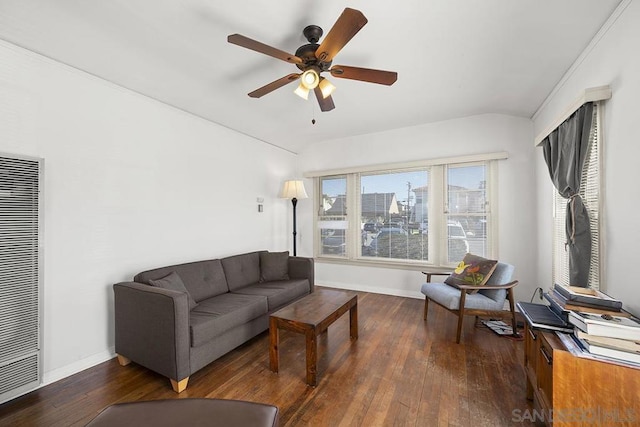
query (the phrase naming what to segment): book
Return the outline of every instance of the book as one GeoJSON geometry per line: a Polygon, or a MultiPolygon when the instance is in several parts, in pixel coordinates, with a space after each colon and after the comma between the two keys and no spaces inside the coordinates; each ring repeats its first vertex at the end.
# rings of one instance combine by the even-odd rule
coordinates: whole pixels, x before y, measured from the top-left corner
{"type": "Polygon", "coordinates": [[[621,310],[609,309],[601,307],[592,307],[589,305],[577,305],[570,302],[553,288],[550,291],[543,294],[544,298],[549,302],[549,306],[561,317],[568,321],[568,311],[574,310],[575,311],[581,311],[599,314],[608,314],[626,317],[632,316],[627,312],[621,310]]]}
{"type": "Polygon", "coordinates": [[[566,322],[568,322],[568,311],[565,304],[553,294],[553,291],[542,294],[549,304],[549,306],[552,310],[555,313],[562,319],[566,322]]]}
{"type": "Polygon", "coordinates": [[[583,305],[595,308],[604,308],[617,311],[621,310],[622,306],[622,302],[611,297],[597,290],[589,288],[584,288],[572,286],[563,286],[555,283],[553,290],[566,299],[566,302],[577,305],[583,305]]]}
{"type": "Polygon", "coordinates": [[[575,335],[580,339],[587,342],[592,345],[594,345],[640,354],[640,341],[628,340],[594,335],[584,332],[576,328],[574,331],[575,335]]]}
{"type": "Polygon", "coordinates": [[[640,353],[636,352],[631,352],[597,345],[587,340],[580,339],[580,343],[584,346],[589,353],[602,356],[618,359],[635,363],[640,365],[640,353]]]}
{"type": "Polygon", "coordinates": [[[612,363],[617,365],[635,368],[636,369],[640,369],[640,364],[630,361],[591,353],[586,349],[584,344],[575,334],[569,333],[564,333],[556,331],[555,333],[569,353],[577,357],[586,358],[593,360],[603,361],[608,363],[612,363]]]}
{"type": "Polygon", "coordinates": [[[546,305],[533,303],[521,302],[517,302],[517,306],[520,312],[524,315],[528,322],[532,327],[563,332],[572,332],[573,329],[572,325],[565,321],[552,311],[550,307],[546,305]]]}
{"type": "Polygon", "coordinates": [[[569,322],[582,331],[592,335],[631,340],[640,340],[640,323],[637,319],[628,317],[616,316],[605,314],[600,315],[596,314],[577,311],[569,311],[569,322]]]}

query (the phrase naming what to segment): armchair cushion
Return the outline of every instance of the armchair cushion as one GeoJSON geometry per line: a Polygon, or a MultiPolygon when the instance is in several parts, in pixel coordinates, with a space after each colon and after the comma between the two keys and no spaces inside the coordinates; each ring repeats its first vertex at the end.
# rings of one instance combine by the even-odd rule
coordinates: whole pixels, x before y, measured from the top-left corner
{"type": "Polygon", "coordinates": [[[480,290],[479,293],[484,295],[489,298],[493,299],[497,303],[501,305],[504,304],[507,294],[504,289],[492,289],[492,287],[506,284],[511,281],[515,268],[513,265],[501,262],[498,262],[491,276],[485,285],[484,289],[480,290]]]}
{"type": "MultiPolygon", "coordinates": [[[[421,291],[426,297],[451,310],[458,310],[460,305],[461,290],[457,288],[443,283],[430,282],[422,285],[421,291]]],[[[480,293],[466,295],[464,309],[493,310],[502,310],[502,304],[480,293]]]]}
{"type": "MultiPolygon", "coordinates": [[[[464,258],[459,264],[452,274],[445,279],[444,283],[452,286],[456,286],[465,284],[469,285],[482,286],[486,284],[494,270],[498,262],[495,260],[489,260],[479,256],[467,253],[464,258]]],[[[468,293],[473,294],[477,292],[477,290],[468,290],[468,293]]]]}
{"type": "Polygon", "coordinates": [[[197,306],[197,304],[186,288],[182,280],[176,272],[172,272],[164,277],[160,279],[154,280],[149,280],[150,285],[161,288],[186,293],[188,298],[189,304],[189,309],[191,310],[197,306]]]}
{"type": "Polygon", "coordinates": [[[288,269],[289,251],[283,252],[260,252],[260,282],[265,282],[285,280],[289,280],[288,269]]]}

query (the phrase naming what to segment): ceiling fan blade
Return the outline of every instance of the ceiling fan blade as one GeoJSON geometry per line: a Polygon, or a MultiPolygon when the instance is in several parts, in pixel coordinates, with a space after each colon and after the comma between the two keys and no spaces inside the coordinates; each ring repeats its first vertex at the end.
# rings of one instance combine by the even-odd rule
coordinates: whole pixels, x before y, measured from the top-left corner
{"type": "Polygon", "coordinates": [[[300,77],[300,74],[293,73],[272,82],[264,86],[249,93],[248,96],[254,98],[259,98],[283,86],[296,80],[300,77]]]}
{"type": "Polygon", "coordinates": [[[358,32],[368,21],[364,15],[359,11],[351,8],[346,8],[339,17],[316,51],[316,58],[322,62],[330,62],[335,56],[358,32]]]}
{"type": "Polygon", "coordinates": [[[342,78],[362,81],[386,85],[391,85],[397,81],[397,72],[379,70],[356,67],[345,66],[339,65],[335,65],[329,70],[332,76],[338,78],[342,78]]]}
{"type": "Polygon", "coordinates": [[[303,62],[302,59],[292,54],[286,52],[249,38],[239,34],[233,34],[228,36],[228,42],[263,54],[285,61],[290,63],[299,64],[303,62]]]}
{"type": "Polygon", "coordinates": [[[315,87],[317,88],[314,88],[314,92],[318,101],[321,111],[324,112],[330,111],[334,109],[335,107],[334,103],[331,96],[330,95],[325,98],[323,98],[322,92],[319,87],[315,87]]]}

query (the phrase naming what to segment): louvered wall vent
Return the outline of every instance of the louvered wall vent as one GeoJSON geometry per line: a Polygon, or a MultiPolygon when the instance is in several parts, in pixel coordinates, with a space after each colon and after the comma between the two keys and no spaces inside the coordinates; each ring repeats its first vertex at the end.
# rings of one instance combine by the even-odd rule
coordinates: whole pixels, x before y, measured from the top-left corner
{"type": "Polygon", "coordinates": [[[41,381],[40,345],[41,339],[41,276],[40,248],[41,198],[40,191],[42,160],[0,154],[0,403],[17,396],[37,387],[41,381]]]}

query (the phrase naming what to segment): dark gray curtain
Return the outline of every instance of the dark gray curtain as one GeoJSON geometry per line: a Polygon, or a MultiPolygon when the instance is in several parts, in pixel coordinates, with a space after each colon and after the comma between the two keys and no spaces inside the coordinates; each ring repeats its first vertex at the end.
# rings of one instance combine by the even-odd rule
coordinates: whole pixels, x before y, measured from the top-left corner
{"type": "Polygon", "coordinates": [[[572,286],[587,287],[591,253],[591,236],[588,213],[579,194],[582,171],[589,146],[589,138],[593,116],[593,103],[586,103],[542,141],[544,156],[552,181],[561,196],[568,199],[566,221],[566,242],[565,247],[568,251],[569,259],[569,279],[572,286]]]}

